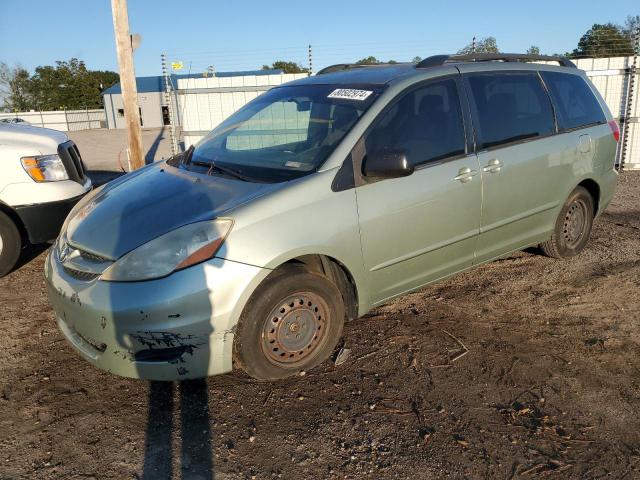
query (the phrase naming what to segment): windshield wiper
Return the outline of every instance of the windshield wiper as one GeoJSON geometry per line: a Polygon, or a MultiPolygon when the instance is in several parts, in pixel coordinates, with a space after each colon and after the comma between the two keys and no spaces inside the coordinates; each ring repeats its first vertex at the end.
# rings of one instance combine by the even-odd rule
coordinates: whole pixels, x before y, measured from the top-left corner
{"type": "Polygon", "coordinates": [[[189,164],[191,160],[191,157],[193,153],[194,149],[194,145],[191,145],[183,154],[180,161],[181,164],[189,164]]]}
{"type": "Polygon", "coordinates": [[[190,163],[197,166],[208,167],[207,175],[211,175],[214,170],[218,170],[222,173],[240,180],[248,182],[255,182],[255,179],[245,175],[238,171],[234,169],[218,164],[213,161],[208,162],[204,161],[195,160],[190,160],[189,164],[190,163]]]}

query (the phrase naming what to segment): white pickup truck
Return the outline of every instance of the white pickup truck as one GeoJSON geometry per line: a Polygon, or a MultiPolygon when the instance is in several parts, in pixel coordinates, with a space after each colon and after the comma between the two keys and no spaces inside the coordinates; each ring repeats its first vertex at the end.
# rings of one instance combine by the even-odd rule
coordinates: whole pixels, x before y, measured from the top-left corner
{"type": "Polygon", "coordinates": [[[23,125],[0,124],[0,277],[10,272],[17,262],[22,248],[29,243],[33,244],[42,243],[55,239],[67,215],[76,202],[92,189],[92,182],[86,175],[84,166],[78,148],[64,133],[48,129],[23,125]]]}

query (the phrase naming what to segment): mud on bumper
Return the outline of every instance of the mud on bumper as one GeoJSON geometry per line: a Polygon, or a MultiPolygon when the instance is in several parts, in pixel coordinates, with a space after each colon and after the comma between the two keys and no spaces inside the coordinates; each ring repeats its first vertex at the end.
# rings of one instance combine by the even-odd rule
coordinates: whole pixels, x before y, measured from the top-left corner
{"type": "Polygon", "coordinates": [[[216,258],[161,279],[142,282],[105,282],[100,280],[80,281],[68,275],[54,257],[55,253],[53,248],[46,260],[45,273],[50,301],[54,309],[58,326],[66,338],[85,359],[102,369],[121,376],[154,380],[171,380],[195,378],[228,372],[232,369],[233,329],[254,284],[259,283],[269,270],[216,258]]]}

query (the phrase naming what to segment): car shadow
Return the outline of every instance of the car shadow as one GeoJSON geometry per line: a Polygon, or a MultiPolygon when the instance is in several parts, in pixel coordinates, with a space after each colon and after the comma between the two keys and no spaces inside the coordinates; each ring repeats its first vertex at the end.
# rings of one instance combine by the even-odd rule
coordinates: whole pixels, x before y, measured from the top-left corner
{"type": "MultiPolygon", "coordinates": [[[[212,333],[213,306],[210,301],[209,290],[201,290],[202,300],[187,304],[183,296],[172,298],[166,283],[171,279],[156,279],[146,283],[139,282],[126,289],[121,282],[105,282],[105,304],[111,315],[115,349],[126,349],[129,356],[127,361],[133,361],[134,377],[177,379],[173,381],[153,381],[149,382],[146,433],[141,478],[145,480],[158,479],[208,480],[213,478],[212,440],[208,406],[207,380],[202,378],[188,380],[189,377],[203,377],[212,363],[208,342],[212,333]]],[[[159,198],[153,190],[146,189],[122,198],[109,212],[114,220],[108,233],[114,245],[112,249],[119,256],[132,248],[130,238],[133,228],[140,236],[136,241],[142,243],[153,237],[147,237],[162,216],[181,215],[181,205],[170,197],[159,198]],[[143,210],[140,206],[148,206],[153,202],[156,208],[143,210]]],[[[204,269],[195,267],[186,278],[196,288],[208,285],[204,269]]],[[[214,205],[202,199],[203,211],[213,210],[214,205]]],[[[156,172],[161,176],[168,173],[156,172]]]]}
{"type": "Polygon", "coordinates": [[[22,249],[19,257],[17,262],[11,271],[11,272],[15,272],[21,268],[25,265],[29,263],[48,249],[52,245],[49,243],[44,243],[40,244],[28,244],[22,249]]]}
{"type": "Polygon", "coordinates": [[[143,470],[141,478],[145,480],[174,478],[173,466],[174,460],[174,437],[177,433],[174,423],[176,384],[179,397],[181,450],[180,457],[180,475],[175,477],[185,480],[214,479],[212,452],[212,446],[206,378],[176,382],[150,382],[149,392],[148,415],[145,443],[143,470]]]}
{"type": "Polygon", "coordinates": [[[97,170],[88,170],[86,173],[91,180],[93,187],[96,188],[118,178],[127,172],[119,171],[97,170]]]}

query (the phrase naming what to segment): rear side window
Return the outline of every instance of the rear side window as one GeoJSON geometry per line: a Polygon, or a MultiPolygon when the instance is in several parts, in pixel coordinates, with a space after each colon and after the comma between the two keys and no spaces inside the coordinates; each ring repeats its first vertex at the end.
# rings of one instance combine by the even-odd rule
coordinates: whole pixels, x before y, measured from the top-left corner
{"type": "Polygon", "coordinates": [[[366,152],[401,149],[405,151],[409,161],[417,165],[465,153],[465,137],[459,96],[456,82],[451,79],[435,81],[406,93],[378,118],[365,139],[366,152]]]}
{"type": "Polygon", "coordinates": [[[471,74],[466,77],[472,94],[472,105],[475,109],[478,122],[478,143],[480,148],[488,148],[515,141],[542,136],[554,133],[555,129],[554,117],[550,100],[537,73],[526,73],[471,74]]]}
{"type": "Polygon", "coordinates": [[[603,111],[593,93],[584,79],[577,75],[554,72],[540,72],[548,88],[557,110],[558,124],[560,130],[569,130],[600,123],[604,123],[606,119],[603,111]]]}

